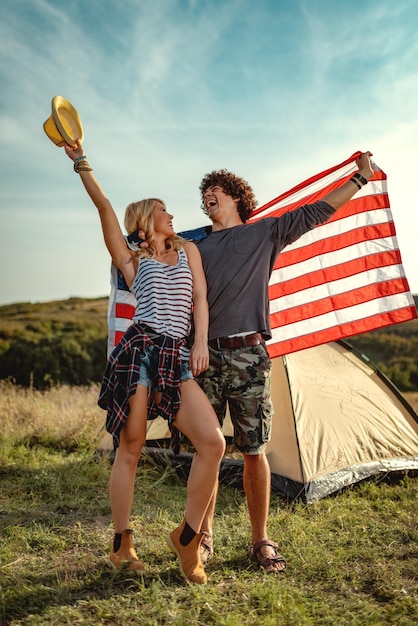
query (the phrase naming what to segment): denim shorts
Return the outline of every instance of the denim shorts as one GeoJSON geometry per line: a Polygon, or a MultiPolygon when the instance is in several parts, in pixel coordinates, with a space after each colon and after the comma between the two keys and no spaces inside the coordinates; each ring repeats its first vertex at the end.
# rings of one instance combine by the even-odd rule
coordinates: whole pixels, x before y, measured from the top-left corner
{"type": "MultiPolygon", "coordinates": [[[[153,345],[146,347],[143,355],[141,357],[141,361],[138,384],[145,387],[152,388],[156,387],[155,380],[157,378],[158,362],[158,348],[153,345]]],[[[189,367],[189,362],[181,360],[181,381],[193,379],[193,375],[189,367]]]]}

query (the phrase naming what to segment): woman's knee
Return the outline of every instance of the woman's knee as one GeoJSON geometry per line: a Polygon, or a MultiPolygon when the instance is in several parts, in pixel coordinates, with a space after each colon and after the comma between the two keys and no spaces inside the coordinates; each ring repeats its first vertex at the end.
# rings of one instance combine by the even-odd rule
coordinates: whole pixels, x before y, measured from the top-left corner
{"type": "Polygon", "coordinates": [[[120,445],[117,452],[121,458],[122,456],[126,462],[137,463],[141,455],[142,450],[145,444],[145,441],[139,440],[124,440],[120,445]]]}
{"type": "Polygon", "coordinates": [[[214,461],[219,462],[222,458],[225,452],[226,447],[225,438],[220,430],[216,430],[216,431],[206,438],[202,439],[199,444],[195,446],[197,452],[204,455],[210,456],[214,461]]]}

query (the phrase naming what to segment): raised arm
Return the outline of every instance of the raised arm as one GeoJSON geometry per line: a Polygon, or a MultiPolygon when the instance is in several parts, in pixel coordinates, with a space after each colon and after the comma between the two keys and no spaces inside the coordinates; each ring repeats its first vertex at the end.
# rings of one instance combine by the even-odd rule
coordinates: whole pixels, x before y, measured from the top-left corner
{"type": "Polygon", "coordinates": [[[208,337],[208,328],[209,318],[207,298],[207,291],[206,280],[199,250],[195,244],[191,242],[186,242],[184,248],[188,257],[188,261],[193,277],[193,296],[194,342],[191,350],[190,361],[190,368],[194,376],[206,370],[209,366],[208,337]]]}
{"type": "Polygon", "coordinates": [[[358,171],[359,179],[354,176],[348,181],[339,187],[324,196],[321,200],[325,201],[335,209],[338,209],[348,202],[355,194],[373,175],[373,171],[370,159],[372,152],[364,152],[360,156],[356,161],[358,171]]]}
{"type": "Polygon", "coordinates": [[[65,152],[74,163],[79,166],[78,173],[87,192],[92,201],[97,208],[99,213],[105,243],[114,263],[121,271],[128,285],[131,285],[135,275],[134,262],[134,253],[128,248],[116,215],[111,204],[91,170],[87,170],[84,149],[77,139],[76,147],[65,145],[65,152]]]}

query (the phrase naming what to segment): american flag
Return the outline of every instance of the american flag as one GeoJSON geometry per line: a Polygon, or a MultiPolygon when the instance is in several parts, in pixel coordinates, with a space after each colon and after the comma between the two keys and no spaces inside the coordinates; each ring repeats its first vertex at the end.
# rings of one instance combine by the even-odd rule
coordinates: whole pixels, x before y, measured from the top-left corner
{"type": "MultiPolygon", "coordinates": [[[[386,174],[374,164],[374,176],[359,192],[326,223],[307,233],[280,253],[275,264],[269,285],[272,338],[268,343],[271,358],[416,318],[417,312],[403,268],[388,196],[386,174]]],[[[357,152],[343,162],[312,177],[254,211],[249,222],[268,217],[277,217],[304,204],[315,202],[350,178],[357,169],[355,162],[361,152],[357,152]]],[[[135,307],[135,299],[126,287],[116,268],[112,267],[112,290],[109,302],[109,351],[117,343],[130,323],[135,307]]],[[[179,234],[188,239],[198,239],[207,234],[204,227],[179,234]]]]}

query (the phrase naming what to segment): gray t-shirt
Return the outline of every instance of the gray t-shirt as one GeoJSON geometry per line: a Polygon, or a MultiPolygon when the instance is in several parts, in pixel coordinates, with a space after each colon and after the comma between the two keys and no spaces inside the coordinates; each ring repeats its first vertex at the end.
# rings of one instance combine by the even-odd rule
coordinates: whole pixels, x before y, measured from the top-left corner
{"type": "Polygon", "coordinates": [[[268,289],[268,284],[277,256],[285,246],[295,241],[306,232],[329,219],[335,211],[330,205],[323,201],[302,206],[277,218],[266,218],[214,232],[198,243],[208,284],[209,322],[209,340],[252,331],[261,332],[266,340],[271,338],[268,289]]]}

